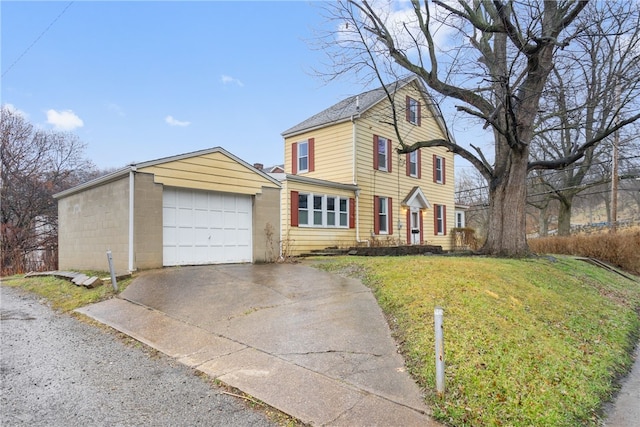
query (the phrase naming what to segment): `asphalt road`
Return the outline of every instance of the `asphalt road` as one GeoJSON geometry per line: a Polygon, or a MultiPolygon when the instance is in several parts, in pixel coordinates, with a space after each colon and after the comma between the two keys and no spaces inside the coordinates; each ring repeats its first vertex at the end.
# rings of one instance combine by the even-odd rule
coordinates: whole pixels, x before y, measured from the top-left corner
{"type": "Polygon", "coordinates": [[[0,426],[198,426],[265,426],[274,425],[262,411],[251,408],[244,401],[226,394],[205,379],[195,375],[192,370],[161,354],[140,345],[130,345],[114,334],[82,322],[70,316],[56,313],[32,296],[16,289],[0,286],[0,426]]]}

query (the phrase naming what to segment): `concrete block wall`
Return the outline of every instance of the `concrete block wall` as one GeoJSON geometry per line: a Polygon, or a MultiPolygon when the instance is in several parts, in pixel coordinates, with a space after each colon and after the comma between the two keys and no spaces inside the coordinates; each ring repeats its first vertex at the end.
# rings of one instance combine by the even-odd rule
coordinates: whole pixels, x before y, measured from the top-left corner
{"type": "Polygon", "coordinates": [[[279,255],[279,244],[281,239],[280,232],[280,189],[263,187],[261,194],[256,194],[254,198],[253,215],[253,256],[254,262],[271,262],[276,260],[279,255]],[[267,231],[268,227],[269,233],[267,231]]]}
{"type": "Polygon", "coordinates": [[[59,227],[59,270],[78,269],[108,271],[108,265],[106,251],[111,249],[116,271],[125,273],[128,269],[128,223],[129,201],[129,177],[125,177],[58,200],[59,227]]]}
{"type": "Polygon", "coordinates": [[[162,208],[163,194],[163,185],[155,183],[153,174],[135,173],[134,230],[134,269],[139,270],[161,268],[163,264],[163,212],[162,208]]]}

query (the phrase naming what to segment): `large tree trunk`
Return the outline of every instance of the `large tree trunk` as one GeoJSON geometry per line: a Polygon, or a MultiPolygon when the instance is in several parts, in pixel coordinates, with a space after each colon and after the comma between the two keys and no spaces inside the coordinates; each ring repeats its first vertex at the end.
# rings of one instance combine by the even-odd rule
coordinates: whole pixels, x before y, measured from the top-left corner
{"type": "Polygon", "coordinates": [[[560,201],[558,220],[558,235],[563,236],[569,236],[571,232],[571,221],[572,205],[573,195],[563,197],[560,201]]]}
{"type": "Polygon", "coordinates": [[[488,236],[485,244],[481,250],[485,254],[510,257],[520,257],[527,256],[530,252],[526,238],[526,184],[528,153],[527,149],[520,150],[510,150],[505,168],[508,168],[508,173],[497,174],[490,184],[489,193],[490,200],[489,205],[490,212],[489,217],[488,236]]]}

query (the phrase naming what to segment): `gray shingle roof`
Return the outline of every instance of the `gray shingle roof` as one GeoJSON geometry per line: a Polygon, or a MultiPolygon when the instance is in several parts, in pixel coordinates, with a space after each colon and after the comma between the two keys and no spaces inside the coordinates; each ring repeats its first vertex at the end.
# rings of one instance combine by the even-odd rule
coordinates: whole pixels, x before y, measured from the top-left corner
{"type": "MultiPolygon", "coordinates": [[[[381,87],[356,95],[349,97],[322,111],[283,132],[281,136],[285,137],[311,129],[347,120],[367,110],[385,98],[386,94],[382,86],[381,87]]],[[[387,85],[387,90],[393,93],[418,77],[412,76],[387,85]]]]}

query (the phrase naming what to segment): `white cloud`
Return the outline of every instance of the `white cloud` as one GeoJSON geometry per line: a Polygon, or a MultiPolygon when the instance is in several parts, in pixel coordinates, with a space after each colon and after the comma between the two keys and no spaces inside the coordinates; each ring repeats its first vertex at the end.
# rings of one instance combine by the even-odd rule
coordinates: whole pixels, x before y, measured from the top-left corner
{"type": "Polygon", "coordinates": [[[192,123],[191,122],[185,121],[180,121],[174,118],[170,115],[165,118],[166,123],[167,123],[171,126],[177,126],[184,127],[188,126],[192,123]]]}
{"type": "Polygon", "coordinates": [[[229,84],[235,84],[240,87],[243,87],[244,85],[240,80],[230,76],[226,75],[222,75],[221,78],[221,82],[226,85],[229,84]]]}
{"type": "Polygon", "coordinates": [[[48,123],[54,126],[55,130],[66,131],[71,131],[77,128],[84,126],[83,120],[78,117],[73,111],[69,110],[62,111],[58,111],[51,109],[46,112],[47,116],[47,123],[48,123]]]}
{"type": "Polygon", "coordinates": [[[6,103],[8,104],[3,104],[3,108],[5,108],[12,113],[20,116],[24,118],[24,119],[28,119],[28,114],[25,112],[17,108],[12,104],[6,103]]]}

